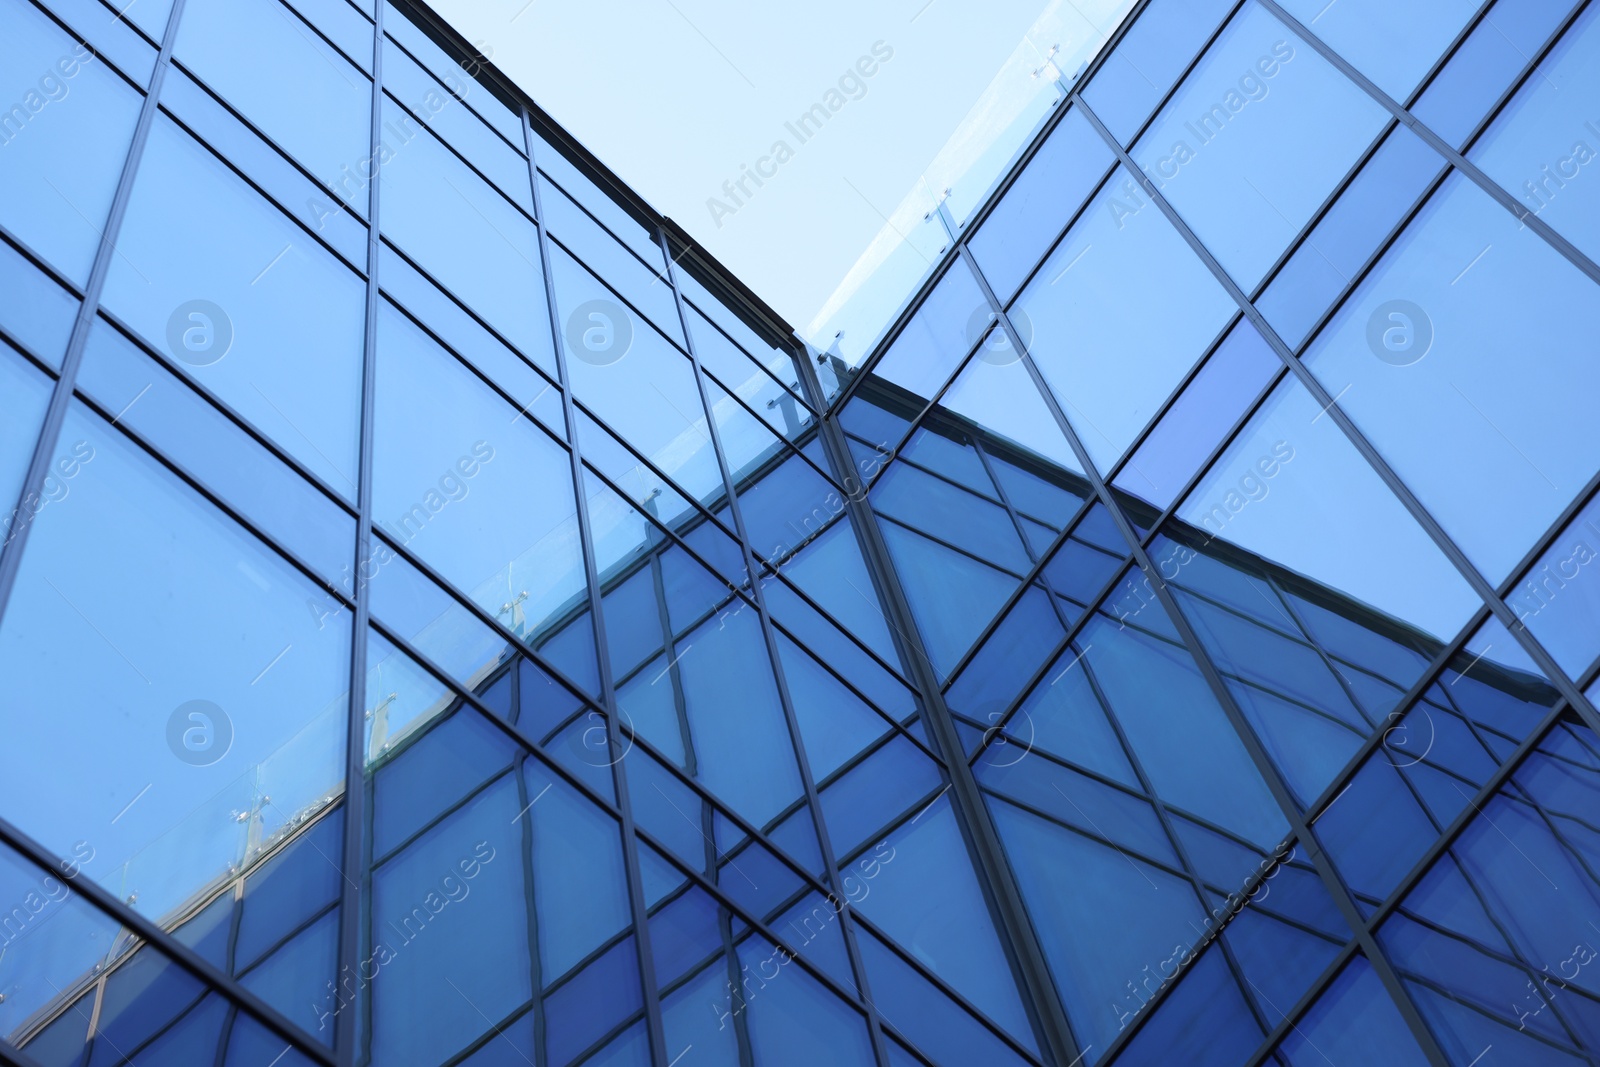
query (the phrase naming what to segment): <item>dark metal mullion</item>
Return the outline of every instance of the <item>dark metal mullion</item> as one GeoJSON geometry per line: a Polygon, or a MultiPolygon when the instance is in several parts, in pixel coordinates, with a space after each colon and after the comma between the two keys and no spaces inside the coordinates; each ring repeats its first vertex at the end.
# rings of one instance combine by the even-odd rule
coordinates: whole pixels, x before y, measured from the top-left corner
{"type": "MultiPolygon", "coordinates": [[[[850,497],[845,500],[864,561],[880,596],[886,615],[921,699],[923,721],[937,752],[941,753],[953,798],[952,809],[1008,962],[1026,1013],[1032,1022],[1046,1062],[1068,1064],[1081,1057],[1073,1030],[1053,989],[1053,981],[1017,886],[1010,876],[1001,843],[973,774],[963,757],[964,749],[949,710],[944,702],[939,681],[918,635],[914,618],[872,510],[862,498],[850,497]]],[[[851,457],[834,407],[820,425],[822,441],[835,470],[851,469],[851,457]]],[[[815,396],[823,395],[814,367],[807,361],[798,362],[808,391],[815,396]]]]}
{"type": "MultiPolygon", "coordinates": [[[[370,610],[370,582],[363,580],[364,568],[372,556],[373,492],[377,327],[381,301],[378,274],[381,246],[378,227],[381,177],[375,169],[369,180],[367,263],[357,490],[357,529],[350,588],[354,603],[351,626],[350,675],[346,739],[345,798],[341,867],[342,878],[336,978],[341,984],[347,974],[359,974],[363,950],[371,941],[367,898],[373,860],[372,815],[367,781],[366,704],[370,610]]],[[[353,1067],[370,1059],[372,996],[362,996],[359,983],[351,1005],[341,1004],[336,995],[335,1048],[341,1067],[353,1067]]],[[[383,2],[375,5],[369,134],[375,138],[381,112],[383,2]]]]}
{"type": "MultiPolygon", "coordinates": [[[[624,758],[612,761],[613,786],[620,815],[624,866],[636,940],[635,947],[652,1056],[657,1065],[669,1062],[646,905],[635,825],[624,758]]],[[[593,636],[603,704],[609,713],[604,717],[611,752],[625,752],[604,621],[603,598],[595,553],[593,532],[584,485],[584,465],[579,451],[573,395],[569,388],[562,389],[564,416],[572,443],[568,454],[590,610],[591,632],[593,636]]],[[[527,156],[546,302],[558,376],[564,386],[570,383],[552,271],[551,236],[543,222],[539,172],[533,148],[534,133],[525,107],[520,115],[527,156]]]]}
{"type": "MultiPolygon", "coordinates": [[[[1144,174],[1136,174],[1142,189],[1186,241],[1307,391],[1337,425],[1349,441],[1473,589],[1521,644],[1540,669],[1550,676],[1556,687],[1593,729],[1600,730],[1600,716],[1573,685],[1541,644],[1525,629],[1462,550],[1452,540],[1375,447],[1248,299],[1215,257],[1144,174]]],[[[1115,142],[1098,117],[1086,105],[1083,111],[1110,144],[1115,142]]],[[[1117,148],[1126,166],[1132,168],[1131,157],[1117,148]]],[[[1276,8],[1275,0],[1260,0],[1264,4],[1276,8]]],[[[1592,275],[1600,281],[1600,267],[1592,275]]]]}
{"type": "MultiPolygon", "coordinates": [[[[1287,784],[1237,704],[1188,619],[1181,612],[1176,601],[1105,482],[1099,476],[1088,453],[1032,358],[1024,353],[1021,359],[1117,526],[1133,550],[1134,561],[1145,576],[1223,712],[1279,807],[1295,838],[1305,845],[1309,857],[1339,910],[1371,958],[1373,966],[1433,1067],[1448,1067],[1448,1061],[1385,957],[1378,954],[1376,943],[1345,886],[1312,835],[1287,784]]],[[[1075,93],[1083,112],[1127,168],[1134,171],[1148,194],[1153,195],[1165,214],[1173,212],[1146,177],[1132,165],[1130,156],[1075,93]]],[[[1212,271],[1221,274],[1221,268],[1185,226],[1178,230],[1198,249],[1212,271]]],[[[1017,351],[1022,352],[1020,338],[1007,315],[1000,318],[1017,351]]],[[[1230,279],[1227,285],[1247,314],[1255,311],[1230,279]]],[[[979,282],[993,301],[986,279],[979,282]]]]}
{"type": "MultiPolygon", "coordinates": [[[[828,484],[830,488],[842,493],[845,488],[836,482],[830,472],[825,471],[804,453],[801,445],[784,434],[779,433],[742,398],[724,384],[711,372],[702,367],[701,372],[704,377],[716,385],[718,389],[765,429],[777,442],[775,455],[766,457],[757,465],[757,469],[769,465],[776,456],[783,456],[785,461],[797,457],[828,484]]],[[[714,417],[708,409],[708,419],[714,422],[714,417]]],[[[694,348],[692,340],[689,345],[694,348]]]]}
{"type": "MultiPolygon", "coordinates": [[[[829,884],[842,890],[842,882],[829,831],[823,817],[819,794],[789,689],[773,624],[760,583],[755,581],[752,591],[762,633],[796,763],[829,884]]],[[[664,229],[657,229],[657,241],[667,257],[667,275],[678,311],[680,324],[688,341],[691,364],[716,459],[729,496],[728,505],[749,570],[755,575],[756,553],[751,544],[715,416],[704,373],[690,329],[682,293],[676,287],[669,246],[664,229]]],[[[870,982],[853,927],[856,917],[851,907],[840,908],[838,915],[848,956],[862,1000],[871,1006],[870,982]]],[[[887,1067],[890,1063],[876,1009],[866,1012],[870,1039],[880,1066],[887,1067]]]]}
{"type": "MultiPolygon", "coordinates": [[[[534,1049],[546,1048],[545,983],[539,948],[541,935],[534,883],[535,863],[534,859],[533,820],[532,815],[522,820],[519,834],[523,863],[520,873],[525,889],[522,895],[528,929],[527,942],[531,990],[531,1011],[534,1033],[534,1049]]],[[[540,761],[526,753],[518,753],[512,764],[512,773],[515,779],[519,811],[528,812],[538,797],[528,801],[528,784],[525,768],[531,757],[537,765],[540,761]]],[[[502,1032],[498,1025],[491,1025],[491,1031],[498,1037],[502,1032]]]]}

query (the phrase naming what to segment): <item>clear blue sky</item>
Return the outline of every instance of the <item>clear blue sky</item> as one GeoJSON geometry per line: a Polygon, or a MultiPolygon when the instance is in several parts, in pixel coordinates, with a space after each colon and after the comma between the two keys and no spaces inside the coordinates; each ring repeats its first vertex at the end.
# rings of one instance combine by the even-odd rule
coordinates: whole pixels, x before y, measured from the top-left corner
{"type": "MultiPolygon", "coordinates": [[[[662,212],[677,221],[802,332],[1002,69],[1010,71],[1010,95],[1037,90],[1026,74],[1056,42],[1066,54],[1102,37],[1083,14],[1112,29],[1112,0],[820,0],[802,5],[733,4],[723,0],[618,0],[590,3],[547,0],[433,0],[433,6],[525,88],[535,100],[662,212]],[[878,41],[893,53],[813,138],[802,144],[784,128],[825,95],[878,41]],[[746,164],[753,166],[781,137],[796,153],[734,213],[715,220],[706,203],[746,164]]],[[[1003,104],[977,125],[1002,128],[1007,116],[1003,104]]]]}

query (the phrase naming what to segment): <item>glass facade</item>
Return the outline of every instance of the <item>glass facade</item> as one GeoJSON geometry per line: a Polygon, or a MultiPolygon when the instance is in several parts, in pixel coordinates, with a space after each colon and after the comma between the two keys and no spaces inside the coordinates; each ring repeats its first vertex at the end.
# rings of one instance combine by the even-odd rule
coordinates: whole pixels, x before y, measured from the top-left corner
{"type": "Polygon", "coordinates": [[[817,351],[598,163],[428,11],[402,0],[0,0],[0,499],[0,658],[8,755],[0,779],[0,1061],[34,1067],[128,1064],[680,1067],[1600,1064],[1600,450],[1579,400],[1595,395],[1600,256],[1600,8],[1582,1],[1152,0],[1133,5],[992,190],[935,214],[937,264],[863,360],[817,351]]]}

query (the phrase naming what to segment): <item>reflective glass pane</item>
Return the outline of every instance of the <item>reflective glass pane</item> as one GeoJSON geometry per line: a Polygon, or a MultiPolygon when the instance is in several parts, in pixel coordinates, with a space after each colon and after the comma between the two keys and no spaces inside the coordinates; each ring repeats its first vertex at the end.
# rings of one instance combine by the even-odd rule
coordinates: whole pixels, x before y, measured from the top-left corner
{"type": "Polygon", "coordinates": [[[366,216],[366,191],[373,169],[368,137],[372,107],[372,82],[278,0],[197,0],[185,6],[174,51],[175,57],[234,106],[272,140],[297,159],[350,209],[366,216]],[[308,121],[306,101],[316,101],[315,118],[308,121]],[[283,91],[286,84],[297,87],[293,93],[283,91]]]}
{"type": "Polygon", "coordinates": [[[322,590],[177,481],[97,417],[74,405],[62,431],[58,475],[64,492],[39,511],[0,634],[0,664],[14,683],[15,704],[38,712],[7,716],[12,735],[35,755],[0,781],[0,810],[48,848],[67,856],[81,843],[94,858],[84,872],[150,916],[165,916],[212,879],[268,849],[280,833],[338,788],[342,775],[349,672],[349,617],[321,620],[306,605],[322,600],[322,590]],[[89,792],[68,785],[87,768],[100,786],[89,792]]]}
{"type": "Polygon", "coordinates": [[[1325,0],[1283,0],[1285,9],[1392,97],[1402,103],[1480,7],[1480,0],[1446,0],[1426,5],[1395,5],[1372,0],[1327,4],[1325,0]]]}
{"type": "Polygon", "coordinates": [[[1388,114],[1266,9],[1252,1],[1239,12],[1132,151],[1134,160],[1241,286],[1250,291],[1384,125],[1388,114]]]}
{"type": "Polygon", "coordinates": [[[87,281],[121,172],[140,107],[140,96],[95,58],[90,48],[70,38],[27,0],[5,0],[0,7],[0,69],[6,70],[6,111],[0,114],[0,147],[5,165],[0,168],[0,223],[80,285],[87,281]]]}
{"type": "Polygon", "coordinates": [[[1313,371],[1491,583],[1500,581],[1600,466],[1600,441],[1576,428],[1586,424],[1595,371],[1590,324],[1600,311],[1600,289],[1472,184],[1456,174],[1447,181],[1311,347],[1307,359],[1313,371]],[[1497,507],[1483,509],[1477,495],[1486,484],[1495,486],[1497,507]]]}
{"type": "Polygon", "coordinates": [[[1224,290],[1134,180],[1119,169],[1017,300],[1033,338],[1026,345],[1094,461],[1104,470],[1115,462],[1236,309],[1224,290]]]}
{"type": "Polygon", "coordinates": [[[144,153],[103,296],[104,305],[192,377],[248,418],[339,493],[354,499],[365,286],[166,117],[157,118],[144,153]]]}

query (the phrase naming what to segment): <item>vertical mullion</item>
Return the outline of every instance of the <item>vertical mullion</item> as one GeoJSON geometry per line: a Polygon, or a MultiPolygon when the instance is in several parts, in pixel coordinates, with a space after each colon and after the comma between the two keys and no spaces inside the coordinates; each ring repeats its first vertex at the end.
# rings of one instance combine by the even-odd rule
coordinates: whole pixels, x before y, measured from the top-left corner
{"type": "MultiPolygon", "coordinates": [[[[380,305],[378,273],[380,252],[380,170],[373,167],[369,184],[367,266],[357,488],[357,527],[351,594],[353,601],[346,752],[341,901],[335,1002],[339,1007],[335,1022],[335,1051],[341,1065],[366,1063],[371,1041],[371,996],[353,996],[354,1005],[344,1005],[338,997],[346,975],[359,976],[363,947],[371,941],[365,930],[371,840],[366,768],[365,716],[370,596],[364,570],[372,557],[372,535],[376,349],[377,318],[380,305]]],[[[384,2],[374,5],[372,91],[368,143],[374,143],[381,123],[384,2]]]]}
{"type": "MultiPolygon", "coordinates": [[[[999,930],[1001,942],[1047,1062],[1068,1065],[1081,1061],[1083,1055],[1054,988],[1054,982],[979,789],[929,659],[918,636],[913,616],[864,491],[846,495],[845,502],[865,563],[888,613],[885,617],[897,638],[935,748],[945,761],[956,818],[974,866],[974,870],[999,930]]],[[[836,471],[852,470],[849,452],[835,406],[819,419],[819,436],[836,471]]],[[[823,396],[814,368],[806,358],[795,360],[813,397],[823,396]]]]}
{"type": "Polygon", "coordinates": [[[527,154],[540,253],[540,265],[560,383],[576,509],[603,700],[613,776],[623,838],[623,854],[652,1058],[658,1067],[664,1067],[672,1061],[667,1049],[655,964],[648,929],[648,915],[624,759],[614,756],[624,749],[612,668],[604,630],[602,597],[585,486],[584,469],[578,443],[578,423],[568,371],[559,307],[550,268],[551,256],[543,211],[535,140],[527,108],[520,111],[527,154]]]}
{"type": "MultiPolygon", "coordinates": [[[[823,816],[818,792],[789,691],[772,620],[764,596],[760,564],[748,536],[737,491],[722,445],[706,381],[683,298],[676,282],[676,267],[665,231],[658,226],[656,237],[667,263],[667,279],[672,288],[710,438],[727,495],[728,503],[750,578],[753,598],[787,727],[824,864],[828,883],[836,894],[843,891],[837,860],[823,816]]],[[[871,997],[870,984],[857,941],[852,910],[847,902],[840,910],[841,930],[861,998],[870,1008],[865,1012],[872,1044],[880,1067],[889,1067],[890,1061],[879,1017],[871,997]]]]}

